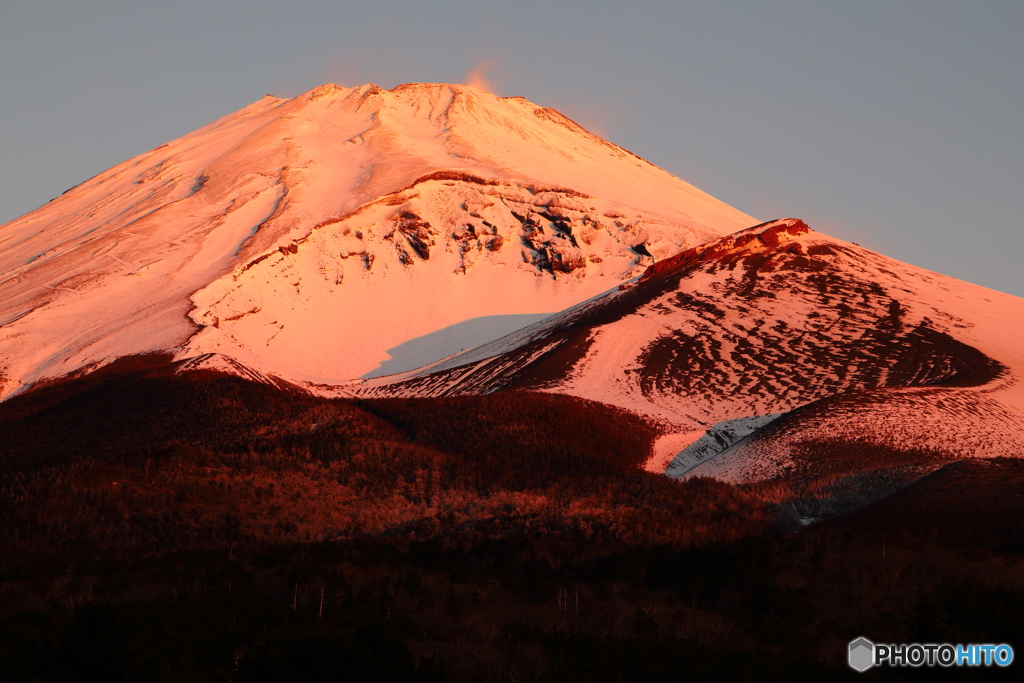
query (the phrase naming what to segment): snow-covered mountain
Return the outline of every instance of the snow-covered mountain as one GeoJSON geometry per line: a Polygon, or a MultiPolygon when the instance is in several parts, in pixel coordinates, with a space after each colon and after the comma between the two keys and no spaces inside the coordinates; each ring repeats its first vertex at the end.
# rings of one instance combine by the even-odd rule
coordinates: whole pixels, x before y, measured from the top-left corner
{"type": "Polygon", "coordinates": [[[206,127],[101,173],[33,212],[0,227],[0,399],[36,381],[94,367],[124,355],[169,350],[182,359],[217,353],[266,373],[328,385],[377,372],[408,369],[517,328],[524,321],[571,306],[636,275],[654,261],[757,222],[626,151],[591,134],[557,112],[517,98],[503,98],[465,86],[410,84],[385,91],[371,85],[354,88],[326,85],[293,99],[265,98],[206,127]],[[477,327],[469,343],[444,330],[477,327]]]}
{"type": "Polygon", "coordinates": [[[749,228],[659,261],[635,279],[525,329],[416,371],[368,380],[353,390],[365,396],[441,396],[516,388],[564,393],[624,407],[662,422],[665,432],[647,468],[677,476],[708,475],[739,482],[796,474],[805,478],[858,472],[877,466],[927,469],[955,457],[1024,456],[1024,300],[917,268],[812,231],[801,220],[785,219],[749,228]]]}
{"type": "Polygon", "coordinates": [[[646,467],[673,476],[711,475],[740,483],[792,475],[819,482],[893,468],[920,473],[956,457],[1024,456],[1024,300],[931,273],[812,231],[795,218],[751,226],[755,221],[543,107],[461,86],[422,84],[393,88],[323,86],[292,100],[269,98],[101,174],[0,230],[0,399],[36,381],[88,370],[125,355],[170,352],[180,372],[205,369],[329,396],[442,396],[522,389],[564,393],[623,407],[658,422],[663,432],[646,467]]]}

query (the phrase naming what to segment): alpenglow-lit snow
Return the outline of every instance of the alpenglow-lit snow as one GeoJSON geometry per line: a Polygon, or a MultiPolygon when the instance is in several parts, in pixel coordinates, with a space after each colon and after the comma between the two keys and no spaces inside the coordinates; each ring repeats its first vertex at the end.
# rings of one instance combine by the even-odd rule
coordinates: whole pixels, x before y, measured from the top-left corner
{"type": "Polygon", "coordinates": [[[757,222],[670,174],[593,135],[556,112],[517,98],[503,98],[466,86],[411,84],[385,91],[371,85],[351,89],[328,84],[291,100],[267,97],[208,126],[99,174],[35,211],[0,227],[0,398],[35,381],[102,364],[122,355],[169,350],[181,359],[216,352],[266,372],[310,382],[334,383],[372,374],[413,368],[462,349],[459,341],[416,344],[419,339],[445,340],[444,330],[482,318],[494,324],[493,337],[509,332],[495,316],[530,316],[562,310],[640,273],[653,261],[757,222]],[[393,359],[388,349],[413,352],[393,359]]]}
{"type": "Polygon", "coordinates": [[[880,481],[911,480],[955,458],[1024,457],[1024,300],[915,267],[813,231],[797,219],[783,219],[751,227],[658,261],[642,275],[589,300],[507,336],[414,371],[367,380],[347,390],[361,396],[437,397],[508,390],[546,391],[599,401],[649,417],[664,427],[644,468],[676,476],[708,476],[739,483],[789,476],[805,484],[817,476],[820,485],[873,470],[880,481]]]}

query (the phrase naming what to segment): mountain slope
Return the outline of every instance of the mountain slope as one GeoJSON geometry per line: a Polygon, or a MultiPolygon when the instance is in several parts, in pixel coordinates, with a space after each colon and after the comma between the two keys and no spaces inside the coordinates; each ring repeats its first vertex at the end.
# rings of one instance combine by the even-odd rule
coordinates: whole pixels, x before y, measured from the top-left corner
{"type": "Polygon", "coordinates": [[[390,357],[387,350],[474,317],[551,312],[588,298],[677,250],[750,224],[753,220],[665,172],[586,131],[558,113],[517,98],[502,98],[464,86],[412,84],[385,91],[371,85],[348,89],[329,84],[292,99],[265,98],[198,131],[114,167],[0,230],[0,397],[27,384],[138,353],[170,350],[183,358],[217,351],[269,372],[315,381],[345,380],[371,372],[390,357]]]}
{"type": "Polygon", "coordinates": [[[664,422],[668,452],[656,453],[653,462],[677,476],[702,473],[733,481],[749,481],[793,474],[820,477],[833,470],[856,471],[882,460],[890,464],[925,465],[956,457],[1024,456],[1024,348],[1024,301],[910,266],[815,232],[798,220],[786,219],[749,228],[657,263],[635,280],[516,333],[415,372],[366,381],[356,389],[364,395],[436,396],[513,389],[552,391],[610,403],[664,422]],[[714,447],[684,448],[707,432],[714,447]],[[728,427],[735,420],[748,421],[749,428],[728,427]]]}

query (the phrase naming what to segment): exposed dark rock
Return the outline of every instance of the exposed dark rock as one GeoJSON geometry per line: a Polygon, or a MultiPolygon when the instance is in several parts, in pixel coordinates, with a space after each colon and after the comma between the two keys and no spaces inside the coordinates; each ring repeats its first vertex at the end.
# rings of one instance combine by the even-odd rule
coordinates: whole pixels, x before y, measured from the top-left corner
{"type": "Polygon", "coordinates": [[[635,245],[630,248],[632,252],[636,254],[641,256],[645,256],[649,258],[653,258],[653,257],[647,248],[645,243],[642,242],[636,245],[635,245]]]}
{"type": "MultiPolygon", "coordinates": [[[[429,251],[434,242],[430,223],[423,220],[416,214],[406,211],[400,215],[397,228],[405,237],[409,245],[421,259],[425,260],[429,259],[429,251]]],[[[404,257],[401,262],[406,263],[404,257]]]]}

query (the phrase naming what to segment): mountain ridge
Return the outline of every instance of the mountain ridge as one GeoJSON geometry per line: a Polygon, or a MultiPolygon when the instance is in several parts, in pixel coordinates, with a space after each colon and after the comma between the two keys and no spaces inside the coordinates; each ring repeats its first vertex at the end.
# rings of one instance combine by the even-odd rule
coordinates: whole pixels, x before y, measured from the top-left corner
{"type": "Polygon", "coordinates": [[[612,404],[661,422],[665,431],[646,468],[677,476],[710,476],[738,483],[790,476],[821,481],[836,464],[825,452],[863,449],[861,466],[848,457],[843,466],[850,470],[887,460],[913,478],[951,459],[1024,453],[1024,353],[1011,341],[1024,331],[1024,301],[919,269],[815,232],[797,219],[781,219],[749,228],[662,260],[621,286],[506,337],[411,373],[371,379],[348,389],[357,395],[432,397],[518,389],[562,393],[612,404]]]}

